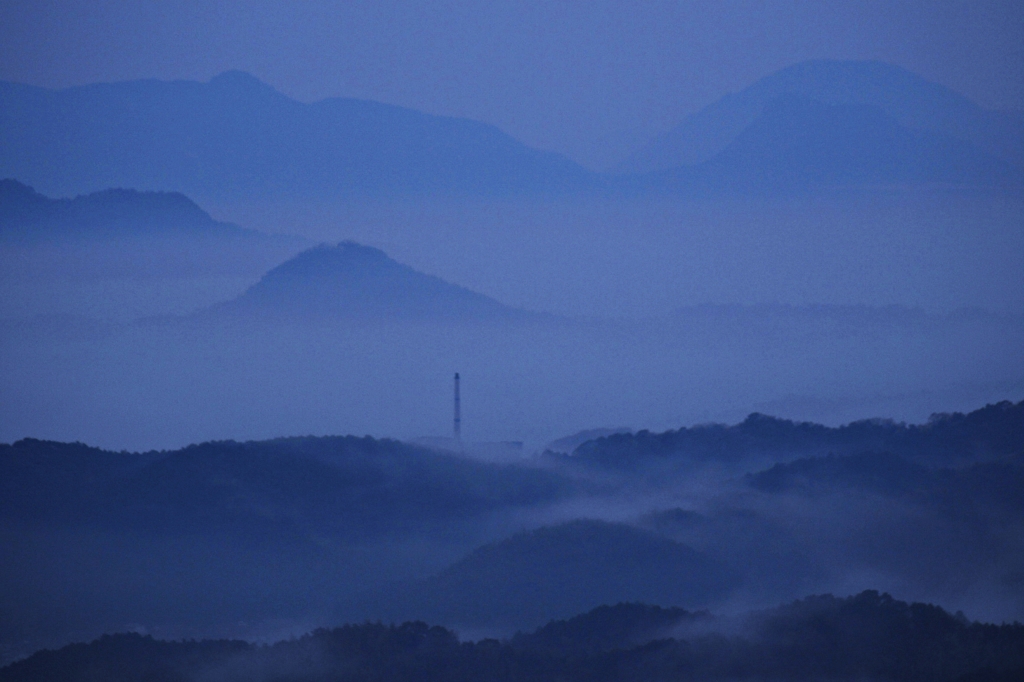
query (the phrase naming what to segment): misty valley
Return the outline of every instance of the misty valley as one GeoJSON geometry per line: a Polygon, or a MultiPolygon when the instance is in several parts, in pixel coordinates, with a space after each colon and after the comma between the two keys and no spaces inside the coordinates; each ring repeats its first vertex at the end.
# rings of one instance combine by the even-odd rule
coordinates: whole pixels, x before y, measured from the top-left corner
{"type": "Polygon", "coordinates": [[[1020,569],[1024,554],[1024,403],[1003,402],[966,414],[937,415],[921,426],[869,420],[835,428],[754,415],[733,426],[707,425],[659,433],[621,432],[586,440],[569,452],[549,450],[526,461],[498,463],[455,452],[368,437],[297,437],[248,442],[218,441],[172,451],[110,452],[83,445],[26,439],[1,447],[4,640],[8,657],[110,633],[132,632],[31,656],[2,670],[2,679],[79,679],[128,667],[141,679],[512,679],[648,679],[684,673],[711,680],[757,675],[954,679],[978,669],[1014,671],[1022,664],[1024,626],[979,624],[1020,619],[1020,569]],[[901,595],[913,605],[873,590],[901,595]]]}
{"type": "Polygon", "coordinates": [[[225,681],[518,680],[1020,680],[1024,664],[1024,115],[985,109],[959,94],[887,63],[819,60],[789,66],[703,108],[602,172],[531,147],[487,124],[352,98],[299,103],[245,72],[227,72],[206,82],[144,80],[54,90],[0,81],[0,601],[0,682],[55,680],[225,681]]]}

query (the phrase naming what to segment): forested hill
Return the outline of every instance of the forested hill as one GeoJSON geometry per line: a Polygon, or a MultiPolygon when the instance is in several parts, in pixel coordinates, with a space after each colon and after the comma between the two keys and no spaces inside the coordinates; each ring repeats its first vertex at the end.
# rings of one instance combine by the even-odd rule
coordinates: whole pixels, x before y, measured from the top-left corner
{"type": "Polygon", "coordinates": [[[607,602],[630,601],[703,607],[729,597],[740,581],[736,571],[689,546],[633,526],[590,519],[574,521],[518,533],[499,542],[482,546],[447,568],[402,592],[391,591],[385,596],[373,595],[373,602],[386,605],[385,617],[394,620],[421,619],[461,627],[508,630],[534,628],[554,618],[564,618],[607,602]]]}
{"type": "Polygon", "coordinates": [[[97,526],[111,530],[168,533],[233,533],[267,541],[326,534],[333,537],[362,538],[397,534],[438,524],[473,519],[492,510],[550,501],[568,493],[570,484],[557,475],[534,469],[507,467],[469,460],[389,440],[349,436],[288,438],[255,442],[209,442],[169,452],[113,453],[84,446],[27,439],[0,447],[0,519],[62,527],[97,526]]]}
{"type": "Polygon", "coordinates": [[[734,633],[716,629],[716,618],[631,604],[600,608],[566,622],[554,623],[504,642],[490,639],[463,642],[449,629],[412,621],[401,625],[365,624],[323,630],[268,646],[235,641],[160,641],[137,634],[105,636],[89,644],[76,644],[34,655],[0,670],[0,682],[73,682],[97,680],[179,682],[214,679],[226,682],[257,679],[360,682],[373,680],[432,682],[490,681],[629,681],[671,679],[731,680],[742,679],[941,681],[1019,680],[1024,672],[1024,626],[972,623],[932,605],[905,603],[871,591],[844,599],[828,596],[812,597],[776,609],[748,615],[734,633]]]}
{"type": "Polygon", "coordinates": [[[571,455],[574,460],[583,463],[620,468],[630,468],[663,461],[716,461],[737,462],[749,457],[769,457],[780,460],[806,456],[871,452],[888,452],[928,465],[960,463],[995,457],[1024,455],[1024,401],[1016,403],[1005,401],[966,414],[958,413],[934,415],[927,423],[915,425],[882,420],[864,420],[837,427],[786,420],[755,413],[739,424],[729,426],[718,424],[700,425],[662,433],[641,432],[610,435],[581,444],[571,455]]]}

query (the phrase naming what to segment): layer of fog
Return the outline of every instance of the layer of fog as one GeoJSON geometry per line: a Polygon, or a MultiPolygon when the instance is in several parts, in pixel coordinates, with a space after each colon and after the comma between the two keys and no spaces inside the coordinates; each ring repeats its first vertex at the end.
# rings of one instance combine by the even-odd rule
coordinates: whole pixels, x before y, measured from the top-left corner
{"type": "Polygon", "coordinates": [[[941,189],[835,190],[805,197],[721,197],[702,199],[645,198],[495,201],[413,200],[394,202],[247,203],[204,206],[216,217],[257,229],[289,232],[320,241],[350,239],[381,248],[396,260],[521,308],[567,315],[632,318],[663,314],[682,306],[732,303],[907,305],[941,313],[969,306],[1019,314],[1024,308],[1024,202],[1021,198],[941,189]]]}
{"type": "MultiPolygon", "coordinates": [[[[188,313],[236,295],[287,254],[204,252],[194,244],[108,248],[90,245],[29,253],[6,249],[0,269],[0,442],[31,436],[122,449],[173,448],[205,440],[350,433],[407,439],[451,433],[451,373],[463,374],[463,434],[470,441],[523,440],[527,456],[551,440],[588,428],[626,426],[657,431],[708,421],[736,422],[752,411],[833,424],[880,416],[920,423],[932,412],[965,411],[1024,393],[1024,202],[1003,197],[935,193],[912,195],[870,194],[779,200],[399,203],[346,205],[211,207],[217,217],[271,232],[293,232],[318,241],[348,238],[381,247],[397,260],[520,307],[577,316],[618,317],[619,322],[571,321],[520,324],[360,323],[345,321],[235,324],[137,317],[188,313]],[[38,318],[40,314],[82,315],[108,322],[38,318]],[[707,303],[760,306],[687,307],[707,303]]],[[[639,484],[482,524],[475,541],[494,541],[520,529],[582,517],[632,522],[650,512],[678,507],[710,517],[737,505],[755,509],[773,527],[789,524],[794,545],[820,548],[807,580],[757,586],[718,608],[729,613],[823,590],[845,595],[866,588],[891,590],[897,598],[933,600],[978,618],[997,618],[1020,610],[1018,587],[968,570],[970,553],[940,561],[952,537],[958,550],[976,548],[966,527],[954,535],[928,534],[934,520],[925,512],[868,496],[836,495],[817,507],[796,499],[771,504],[736,491],[736,471],[704,471],[666,491],[639,484]],[[884,561],[858,563],[850,552],[874,541],[884,561]],[[914,577],[915,550],[936,559],[935,572],[914,577]]],[[[109,622],[81,624],[86,634],[132,626],[108,597],[135,571],[159,578],[159,556],[179,552],[173,566],[199,566],[196,594],[223,594],[226,609],[137,624],[164,636],[278,636],[333,622],[317,589],[330,583],[332,601],[358,588],[428,575],[472,548],[435,538],[412,539],[408,544],[342,550],[313,570],[283,557],[279,566],[232,546],[155,544],[148,562],[110,573],[106,560],[138,539],[53,536],[4,527],[5,545],[70,559],[54,569],[55,582],[109,610],[109,622]],[[253,585],[260,589],[252,620],[242,623],[253,585]]],[[[63,596],[57,591],[40,609],[40,621],[61,617],[63,596]]],[[[711,540],[693,532],[678,538],[712,552],[711,540]]],[[[155,611],[189,593],[154,595],[155,611]]],[[[127,594],[145,594],[151,583],[141,581],[127,594]]]]}
{"type": "Polygon", "coordinates": [[[760,405],[788,406],[781,416],[839,419],[880,416],[922,422],[931,412],[973,408],[983,403],[1015,397],[1024,385],[1024,327],[1017,318],[947,317],[859,323],[850,328],[831,318],[776,315],[742,315],[733,320],[683,318],[640,325],[568,324],[316,323],[233,325],[161,322],[123,326],[58,325],[8,320],[0,337],[0,370],[5,388],[0,401],[0,442],[27,436],[86,443],[116,450],[172,448],[207,440],[269,438],[284,435],[366,434],[404,439],[451,433],[451,375],[456,370],[463,375],[463,435],[469,441],[527,441],[527,453],[556,438],[596,425],[623,424],[657,431],[707,421],[736,422],[760,405]]]}
{"type": "Polygon", "coordinates": [[[0,318],[19,318],[39,316],[68,316],[127,322],[143,317],[161,315],[184,315],[238,295],[271,268],[303,249],[305,241],[287,238],[224,238],[194,235],[178,236],[91,239],[86,235],[74,238],[16,242],[12,240],[0,243],[0,318]]]}

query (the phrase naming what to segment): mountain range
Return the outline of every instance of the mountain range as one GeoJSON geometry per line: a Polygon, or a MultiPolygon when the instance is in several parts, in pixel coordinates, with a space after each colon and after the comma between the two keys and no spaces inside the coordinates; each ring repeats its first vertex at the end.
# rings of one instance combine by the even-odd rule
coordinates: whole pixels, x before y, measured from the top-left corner
{"type": "MultiPolygon", "coordinates": [[[[723,152],[767,112],[779,116],[778,102],[792,100],[818,104],[817,112],[825,117],[831,112],[857,112],[926,139],[955,139],[968,144],[978,152],[1002,159],[1018,167],[1024,166],[1024,112],[986,110],[964,96],[897,66],[875,61],[814,60],[796,64],[766,76],[739,92],[727,95],[687,117],[675,127],[652,140],[614,168],[617,173],[642,173],[702,164],[723,152]]],[[[765,126],[774,117],[770,114],[760,125],[765,126]]]]}
{"type": "Polygon", "coordinates": [[[79,194],[114,187],[180,191],[204,201],[237,199],[389,197],[414,195],[511,196],[647,190],[694,191],[813,188],[828,185],[900,185],[926,183],[1020,188],[1024,163],[1024,112],[988,111],[959,94],[895,66],[876,62],[809,61],[781,70],[698,111],[618,165],[611,176],[593,173],[554,153],[530,148],[494,127],[471,120],[436,116],[377,102],[335,97],[310,104],[294,101],[250,75],[233,70],[205,82],[151,80],[89,85],[56,90],[0,81],[0,177],[14,177],[56,194],[79,194]]]}
{"type": "Polygon", "coordinates": [[[335,97],[308,105],[290,99],[247,73],[231,71],[204,82],[146,80],[92,85],[56,90],[5,82],[0,84],[0,176],[16,177],[56,194],[73,194],[120,186],[154,190],[177,190],[199,198],[278,195],[305,196],[431,192],[481,193],[552,189],[583,182],[589,175],[574,163],[552,153],[531,149],[493,127],[469,120],[435,116],[375,102],[335,97]]]}
{"type": "Polygon", "coordinates": [[[761,113],[723,149],[711,158],[693,166],[680,166],[645,176],[654,187],[666,186],[675,190],[723,191],[752,189],[774,191],[800,190],[825,186],[908,186],[930,184],[969,186],[1020,186],[1021,170],[1008,161],[982,150],[975,143],[943,133],[910,129],[879,107],[860,104],[829,104],[805,97],[784,95],[767,103],[761,113]]]}

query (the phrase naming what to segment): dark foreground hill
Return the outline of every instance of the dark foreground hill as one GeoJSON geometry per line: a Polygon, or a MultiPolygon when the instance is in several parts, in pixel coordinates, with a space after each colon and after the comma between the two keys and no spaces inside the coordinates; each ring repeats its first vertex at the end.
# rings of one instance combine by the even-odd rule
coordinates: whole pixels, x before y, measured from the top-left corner
{"type": "Polygon", "coordinates": [[[440,573],[392,597],[391,613],[465,626],[503,629],[534,627],[552,618],[565,617],[607,602],[634,601],[701,607],[717,602],[735,586],[737,580],[728,568],[687,546],[631,526],[592,520],[580,520],[514,535],[506,540],[479,548],[440,573]]]}
{"type": "Polygon", "coordinates": [[[725,623],[706,615],[627,604],[600,608],[567,621],[556,622],[510,640],[461,641],[453,631],[417,621],[391,626],[370,623],[316,631],[300,638],[262,646],[239,641],[161,641],[137,634],[105,636],[89,644],[72,644],[56,651],[43,651],[0,670],[1,682],[83,682],[87,680],[170,682],[257,680],[430,682],[528,681],[767,680],[868,680],[950,682],[1018,680],[1024,672],[1024,626],[973,623],[928,604],[901,602],[873,591],[847,598],[815,597],[725,623]]]}
{"type": "Polygon", "coordinates": [[[0,448],[0,661],[130,628],[163,637],[254,637],[337,622],[424,620],[503,635],[618,601],[640,601],[669,607],[721,609],[730,604],[774,604],[808,594],[879,588],[993,621],[1020,618],[1024,465],[1019,459],[1021,404],[1000,403],[966,415],[944,415],[917,427],[875,421],[836,429],[762,417],[735,426],[701,427],[668,433],[661,450],[625,450],[634,460],[587,460],[588,447],[660,444],[661,436],[621,434],[582,445],[575,453],[500,466],[372,437],[287,438],[260,442],[211,442],[167,452],[130,453],[27,439],[0,448]],[[678,461],[686,464],[673,469],[655,466],[678,461]]]}
{"type": "Polygon", "coordinates": [[[438,569],[501,531],[503,516],[569,496],[576,485],[549,471],[474,461],[392,441],[350,437],[204,443],[171,452],[119,453],[73,444],[26,440],[0,446],[0,635],[0,661],[39,648],[92,637],[137,623],[168,637],[223,632],[236,636],[283,621],[318,622],[339,600],[391,580],[408,580],[438,569]]]}
{"type": "Polygon", "coordinates": [[[570,492],[572,484],[555,474],[535,469],[488,464],[388,440],[348,437],[289,438],[258,442],[209,442],[169,452],[113,453],[75,443],[68,444],[26,439],[10,445],[0,444],[0,520],[67,528],[84,526],[115,531],[164,534],[238,534],[264,542],[307,537],[362,538],[399,535],[436,524],[447,525],[471,519],[506,506],[531,505],[560,498],[570,492]]]}

